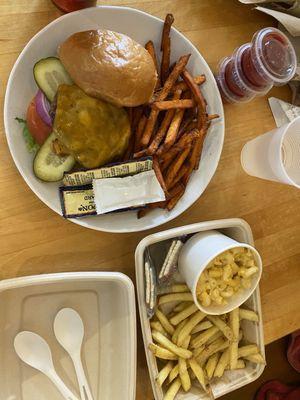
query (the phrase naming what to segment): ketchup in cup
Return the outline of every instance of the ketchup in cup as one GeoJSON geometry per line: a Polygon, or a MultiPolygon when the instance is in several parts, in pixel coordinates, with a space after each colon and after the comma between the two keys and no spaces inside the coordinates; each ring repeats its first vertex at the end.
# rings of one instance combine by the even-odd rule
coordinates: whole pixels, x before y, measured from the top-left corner
{"type": "Polygon", "coordinates": [[[231,57],[224,58],[219,64],[217,77],[217,82],[222,96],[225,101],[233,103],[244,102],[249,101],[256,96],[263,95],[269,91],[273,85],[282,85],[288,82],[294,75],[296,70],[297,60],[294,48],[285,34],[275,28],[264,28],[254,34],[251,43],[244,44],[235,50],[231,57]]]}
{"type": "Polygon", "coordinates": [[[97,4],[97,0],[52,0],[53,3],[62,11],[66,13],[71,12],[90,7],[94,6],[97,4]]]}

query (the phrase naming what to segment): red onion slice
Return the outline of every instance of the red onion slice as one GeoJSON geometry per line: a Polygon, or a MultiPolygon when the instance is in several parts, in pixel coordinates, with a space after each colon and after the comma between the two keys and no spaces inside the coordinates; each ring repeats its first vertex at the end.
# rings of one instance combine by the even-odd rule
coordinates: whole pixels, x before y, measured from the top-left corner
{"type": "Polygon", "coordinates": [[[47,125],[51,127],[52,125],[52,119],[50,115],[50,104],[49,102],[41,90],[39,90],[35,98],[36,108],[37,112],[41,118],[47,125]]]}

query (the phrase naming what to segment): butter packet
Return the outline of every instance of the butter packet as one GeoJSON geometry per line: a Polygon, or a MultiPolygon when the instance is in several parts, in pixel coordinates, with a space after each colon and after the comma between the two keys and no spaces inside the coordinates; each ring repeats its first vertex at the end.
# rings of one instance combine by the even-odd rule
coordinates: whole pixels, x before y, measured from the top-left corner
{"type": "Polygon", "coordinates": [[[62,213],[65,218],[74,218],[95,215],[97,215],[95,202],[94,201],[94,194],[93,190],[92,185],[85,185],[87,186],[82,186],[60,187],[59,190],[60,198],[62,210],[62,213]]]}
{"type": "Polygon", "coordinates": [[[138,159],[132,160],[125,162],[120,162],[111,164],[104,167],[99,168],[90,170],[82,171],[78,171],[70,173],[65,173],[63,179],[63,184],[66,186],[79,186],[84,185],[91,184],[94,179],[99,179],[119,177],[134,175],[143,172],[152,170],[152,157],[145,157],[138,159]]]}

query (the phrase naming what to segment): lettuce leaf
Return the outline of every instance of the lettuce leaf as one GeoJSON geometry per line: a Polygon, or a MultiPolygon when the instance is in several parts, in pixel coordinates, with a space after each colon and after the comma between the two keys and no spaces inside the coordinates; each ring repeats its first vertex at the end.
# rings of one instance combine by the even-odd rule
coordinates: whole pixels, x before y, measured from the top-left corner
{"type": "Polygon", "coordinates": [[[38,145],[32,136],[28,128],[26,120],[16,117],[15,120],[21,124],[23,125],[23,137],[25,141],[27,149],[30,153],[36,153],[38,150],[40,146],[38,145]]]}

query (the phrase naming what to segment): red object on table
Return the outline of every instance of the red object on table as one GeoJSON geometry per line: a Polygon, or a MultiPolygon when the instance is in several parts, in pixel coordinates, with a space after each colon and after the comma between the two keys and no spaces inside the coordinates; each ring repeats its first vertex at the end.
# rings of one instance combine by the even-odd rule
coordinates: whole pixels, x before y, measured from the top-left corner
{"type": "Polygon", "coordinates": [[[66,13],[94,6],[97,4],[97,0],[52,0],[53,3],[62,11],[66,13]]]}

